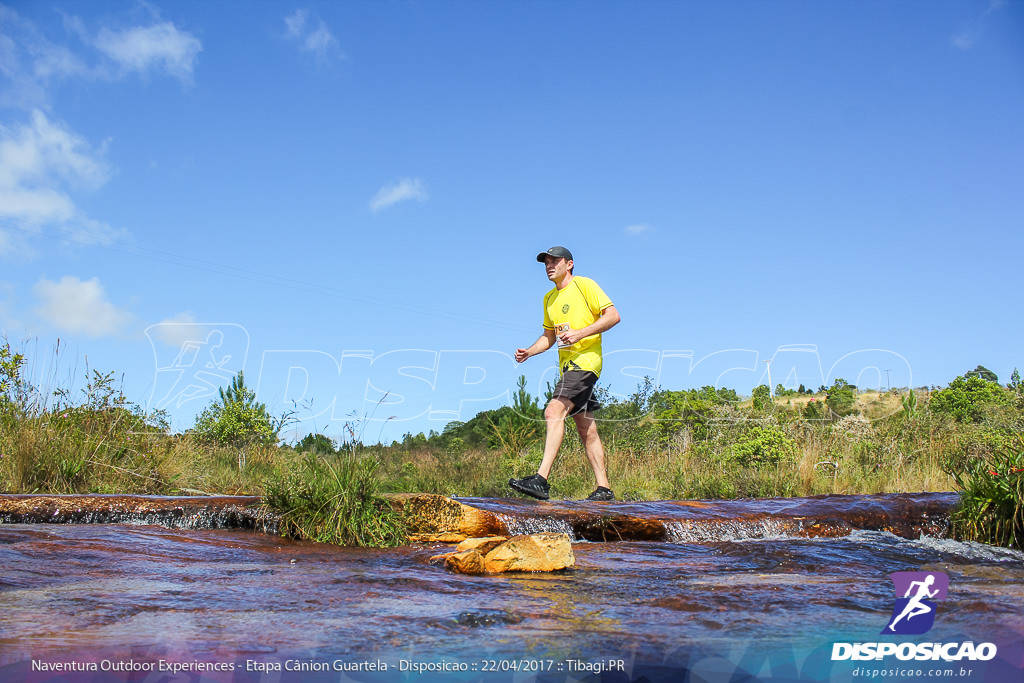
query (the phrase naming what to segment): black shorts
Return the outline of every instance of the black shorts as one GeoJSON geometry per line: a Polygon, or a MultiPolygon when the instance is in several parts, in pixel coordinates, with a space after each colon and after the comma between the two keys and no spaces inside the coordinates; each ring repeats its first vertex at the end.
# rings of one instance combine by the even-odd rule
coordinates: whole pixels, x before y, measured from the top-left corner
{"type": "Polygon", "coordinates": [[[573,407],[569,414],[574,415],[581,412],[593,412],[603,407],[594,397],[594,392],[598,377],[595,373],[589,371],[575,370],[570,370],[563,373],[560,379],[554,388],[552,398],[563,398],[569,400],[573,407]]]}

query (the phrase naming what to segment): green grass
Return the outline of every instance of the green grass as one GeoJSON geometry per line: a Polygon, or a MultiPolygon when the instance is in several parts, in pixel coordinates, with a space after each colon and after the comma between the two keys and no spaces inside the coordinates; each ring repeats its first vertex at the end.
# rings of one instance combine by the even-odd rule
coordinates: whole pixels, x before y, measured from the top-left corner
{"type": "MultiPolygon", "coordinates": [[[[17,356],[0,342],[0,493],[252,494],[264,496],[267,505],[283,515],[285,532],[297,537],[343,544],[388,546],[402,541],[402,526],[380,494],[391,492],[421,492],[454,496],[511,497],[506,480],[534,473],[540,461],[543,429],[529,430],[517,423],[490,424],[496,438],[470,443],[454,430],[384,446],[348,443],[343,452],[311,457],[290,446],[251,442],[219,447],[186,434],[170,434],[160,415],[148,415],[125,399],[109,374],[93,373],[79,401],[60,391],[46,398],[19,379],[17,356]]],[[[955,534],[963,538],[1020,547],[1024,536],[1022,493],[1024,403],[1019,399],[984,410],[977,422],[964,422],[928,409],[927,391],[913,397],[866,392],[858,397],[855,413],[839,419],[815,419],[822,397],[778,400],[770,406],[692,401],[670,419],[654,420],[647,408],[618,404],[598,413],[610,480],[619,500],[706,499],[961,490],[963,500],[956,517],[955,534]]],[[[572,423],[550,477],[553,498],[580,499],[596,485],[572,423]]]]}
{"type": "Polygon", "coordinates": [[[281,515],[282,533],[297,538],[341,545],[368,547],[395,547],[406,542],[407,532],[403,519],[379,494],[380,483],[375,473],[380,463],[372,457],[360,457],[346,454],[330,456],[308,454],[284,472],[280,472],[266,482],[264,489],[264,504],[281,515]]]}

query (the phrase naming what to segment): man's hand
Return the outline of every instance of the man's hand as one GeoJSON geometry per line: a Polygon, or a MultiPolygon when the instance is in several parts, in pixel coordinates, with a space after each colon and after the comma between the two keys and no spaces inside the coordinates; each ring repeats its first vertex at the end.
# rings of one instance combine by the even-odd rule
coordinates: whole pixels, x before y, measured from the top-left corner
{"type": "Polygon", "coordinates": [[[514,354],[515,362],[521,363],[533,356],[545,351],[555,344],[556,339],[554,330],[549,329],[545,329],[542,335],[528,348],[517,348],[514,354]]]}
{"type": "Polygon", "coordinates": [[[587,336],[583,330],[569,330],[561,335],[559,338],[563,345],[570,346],[578,342],[587,336]]]}
{"type": "Polygon", "coordinates": [[[579,330],[570,330],[560,335],[559,339],[563,345],[572,345],[587,337],[594,335],[603,333],[618,323],[621,319],[619,314],[614,306],[610,306],[603,310],[600,317],[593,323],[579,330]]]}

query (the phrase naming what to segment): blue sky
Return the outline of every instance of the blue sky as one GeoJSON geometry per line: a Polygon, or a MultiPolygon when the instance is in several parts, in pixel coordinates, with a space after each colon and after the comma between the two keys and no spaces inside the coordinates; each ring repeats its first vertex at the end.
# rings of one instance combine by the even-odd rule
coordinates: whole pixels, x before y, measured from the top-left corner
{"type": "Polygon", "coordinates": [[[1024,221],[1024,2],[782,2],[91,2],[49,1],[0,4],[0,328],[12,344],[29,351],[31,375],[43,385],[79,386],[87,368],[116,373],[131,401],[170,412],[174,429],[183,431],[238,369],[274,414],[296,410],[292,437],[316,430],[338,438],[356,417],[367,442],[416,433],[506,402],[520,373],[536,395],[554,375],[554,351],[516,367],[510,356],[540,333],[541,297],[550,286],[534,254],[559,243],[576,255],[576,273],[597,279],[624,319],[605,336],[604,387],[624,396],[647,374],[669,390],[714,384],[747,393],[772,371],[772,382],[815,387],[840,376],[863,387],[942,385],[981,363],[1005,380],[1024,363],[1019,269],[1024,221]]]}

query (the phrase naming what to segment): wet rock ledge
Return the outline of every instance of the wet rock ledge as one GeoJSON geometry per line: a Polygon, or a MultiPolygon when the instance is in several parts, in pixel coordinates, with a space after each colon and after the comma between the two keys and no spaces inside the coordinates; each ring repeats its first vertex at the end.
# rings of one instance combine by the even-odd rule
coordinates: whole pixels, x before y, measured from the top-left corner
{"type": "MultiPolygon", "coordinates": [[[[45,494],[0,494],[0,524],[121,524],[156,525],[178,529],[248,529],[264,533],[279,533],[279,515],[262,504],[262,498],[255,496],[185,496],[179,497],[109,494],[56,495],[45,494]]],[[[447,497],[431,494],[393,494],[386,496],[395,508],[403,513],[409,526],[411,541],[458,543],[468,538],[506,533],[506,527],[495,514],[474,508],[447,497]]]]}
{"type": "Polygon", "coordinates": [[[278,533],[278,518],[264,507],[260,498],[251,496],[197,496],[175,497],[112,494],[60,495],[31,494],[0,494],[0,524],[122,524],[155,525],[178,529],[249,529],[266,533],[278,533]]]}
{"type": "MultiPolygon", "coordinates": [[[[886,531],[909,539],[924,535],[942,537],[948,534],[950,514],[960,500],[955,493],[920,493],[735,501],[664,501],[648,503],[615,503],[545,502],[499,499],[454,499],[432,494],[395,494],[386,496],[404,515],[413,541],[458,543],[470,538],[554,533],[566,534],[571,540],[700,543],[747,538],[844,536],[858,530],[886,531]]],[[[0,524],[32,523],[77,524],[150,524],[181,529],[248,529],[265,533],[278,533],[280,519],[255,496],[172,497],[121,495],[0,495],[0,524]]]]}

